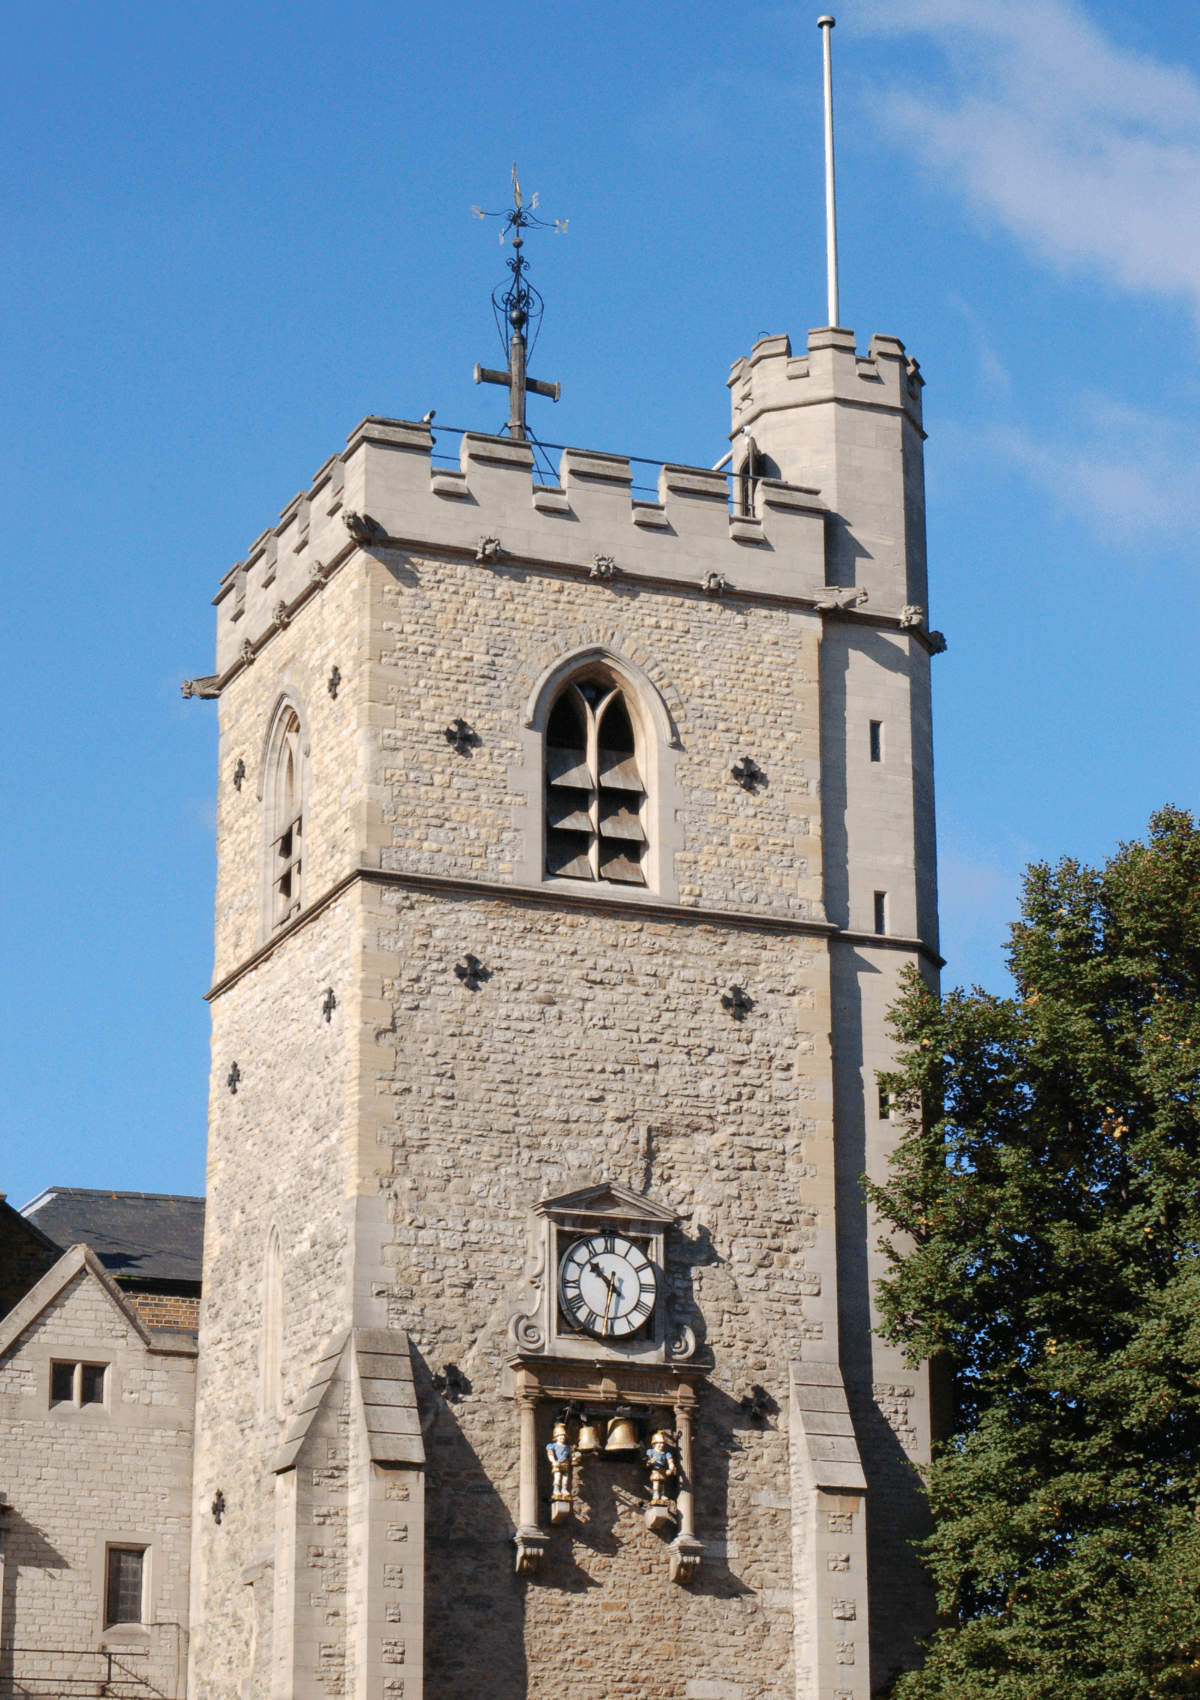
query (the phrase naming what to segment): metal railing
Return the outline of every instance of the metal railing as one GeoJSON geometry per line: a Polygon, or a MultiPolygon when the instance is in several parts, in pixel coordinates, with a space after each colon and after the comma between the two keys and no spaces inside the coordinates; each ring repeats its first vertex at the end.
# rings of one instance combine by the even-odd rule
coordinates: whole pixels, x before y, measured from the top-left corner
{"type": "MultiPolygon", "coordinates": [[[[700,469],[718,472],[725,478],[730,513],[741,514],[753,511],[753,487],[757,484],[760,471],[750,480],[751,490],[747,495],[744,463],[737,471],[723,462],[716,467],[700,469]]],[[[549,460],[549,451],[559,451],[580,446],[540,441],[531,434],[526,440],[534,456],[534,477],[556,485],[559,470],[549,460]]],[[[433,462],[458,469],[460,456],[438,451],[437,442],[440,435],[486,434],[475,428],[459,428],[438,424],[431,426],[434,442],[431,458],[433,462]]],[[[652,482],[641,482],[635,472],[630,495],[637,500],[658,500],[657,478],[652,482]]],[[[647,467],[658,469],[669,463],[661,458],[625,455],[618,457],[628,461],[632,468],[647,467]]]]}
{"type": "Polygon", "coordinates": [[[113,1700],[160,1700],[164,1692],[127,1665],[127,1661],[148,1658],[150,1649],[79,1649],[48,1647],[24,1648],[0,1642],[0,1695],[6,1700],[82,1700],[89,1696],[111,1696],[113,1700]],[[90,1661],[93,1669],[67,1671],[60,1667],[68,1661],[90,1661]],[[32,1666],[28,1675],[16,1668],[19,1660],[32,1666]]]}

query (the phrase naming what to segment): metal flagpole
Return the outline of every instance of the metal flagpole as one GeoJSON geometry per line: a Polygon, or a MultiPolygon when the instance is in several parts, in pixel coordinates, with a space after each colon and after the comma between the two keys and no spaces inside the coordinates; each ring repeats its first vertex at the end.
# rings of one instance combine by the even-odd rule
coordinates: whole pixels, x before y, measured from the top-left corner
{"type": "Polygon", "coordinates": [[[839,325],[839,304],[834,159],[831,35],[836,20],[831,16],[825,15],[818,19],[818,27],[823,34],[824,78],[824,118],[828,320],[830,327],[839,325]]]}

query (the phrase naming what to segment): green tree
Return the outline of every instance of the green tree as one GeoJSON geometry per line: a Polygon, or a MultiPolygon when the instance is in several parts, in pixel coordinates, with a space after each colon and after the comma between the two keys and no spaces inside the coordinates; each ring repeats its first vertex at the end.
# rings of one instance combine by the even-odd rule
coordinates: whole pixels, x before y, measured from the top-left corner
{"type": "Polygon", "coordinates": [[[902,1046],[897,1071],[880,1077],[905,1125],[887,1183],[867,1190],[894,1236],[884,1242],[892,1269],[879,1294],[886,1336],[951,1371],[955,1405],[928,1476],[933,1531],[922,1547],[942,1614],[923,1669],[896,1679],[896,1700],[1069,1697],[1092,1700],[1200,1694],[1200,1327],[1200,824],[1170,807],[1152,817],[1146,842],[1127,843],[1100,871],[1072,861],[1030,867],[1008,953],[1017,997],[955,991],[938,998],[913,971],[892,1016],[902,1046]]]}

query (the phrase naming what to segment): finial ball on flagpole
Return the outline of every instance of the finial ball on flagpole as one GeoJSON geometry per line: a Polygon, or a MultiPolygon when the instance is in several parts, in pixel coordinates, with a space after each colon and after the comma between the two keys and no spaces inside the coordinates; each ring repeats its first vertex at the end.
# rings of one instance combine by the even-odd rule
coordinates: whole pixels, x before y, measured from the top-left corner
{"type": "Polygon", "coordinates": [[[834,27],[836,21],[832,16],[824,15],[817,20],[817,26],[819,29],[827,26],[834,27]]]}

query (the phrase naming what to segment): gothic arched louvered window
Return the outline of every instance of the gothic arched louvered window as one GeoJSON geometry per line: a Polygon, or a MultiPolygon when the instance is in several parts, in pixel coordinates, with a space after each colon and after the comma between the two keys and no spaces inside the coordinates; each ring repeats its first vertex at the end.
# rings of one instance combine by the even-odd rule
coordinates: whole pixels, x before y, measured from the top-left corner
{"type": "Polygon", "coordinates": [[[276,744],[273,813],[275,832],[271,848],[272,926],[281,926],[301,909],[303,820],[301,769],[301,725],[295,711],[289,711],[284,718],[276,744]]]}
{"type": "Polygon", "coordinates": [[[545,730],[546,875],[638,885],[646,885],[646,793],[632,718],[621,690],[594,678],[567,683],[555,700],[545,730]]]}

